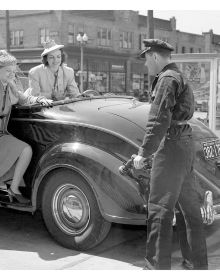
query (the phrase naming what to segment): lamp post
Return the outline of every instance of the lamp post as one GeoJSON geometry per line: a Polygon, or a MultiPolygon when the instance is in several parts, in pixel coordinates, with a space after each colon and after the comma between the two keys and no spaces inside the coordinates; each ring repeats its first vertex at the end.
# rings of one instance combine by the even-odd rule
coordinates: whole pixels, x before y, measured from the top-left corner
{"type": "Polygon", "coordinates": [[[81,56],[80,63],[80,90],[82,94],[83,92],[83,48],[86,43],[87,43],[88,39],[88,38],[87,34],[83,33],[85,34],[79,33],[76,38],[80,45],[81,56]]]}

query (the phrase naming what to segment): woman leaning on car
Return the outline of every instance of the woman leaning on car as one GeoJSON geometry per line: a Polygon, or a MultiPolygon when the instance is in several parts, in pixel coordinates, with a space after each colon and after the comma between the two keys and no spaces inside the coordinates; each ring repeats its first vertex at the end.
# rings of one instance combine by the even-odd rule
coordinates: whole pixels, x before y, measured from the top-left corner
{"type": "Polygon", "coordinates": [[[64,45],[60,45],[56,44],[54,40],[50,40],[44,43],[44,50],[41,55],[42,59],[42,64],[32,68],[29,72],[29,89],[31,94],[35,96],[40,96],[42,95],[55,101],[64,99],[68,97],[72,98],[80,96],[80,93],[75,81],[74,70],[64,64],[65,60],[65,55],[63,51],[64,45]]]}
{"type": "Polygon", "coordinates": [[[52,101],[43,97],[35,97],[27,92],[23,92],[21,84],[17,78],[16,79],[17,62],[16,58],[4,50],[0,50],[0,189],[5,189],[8,193],[8,195],[11,203],[16,202],[27,204],[29,200],[22,196],[19,190],[19,185],[30,162],[32,155],[32,150],[29,145],[12,136],[7,130],[7,125],[12,105],[19,103],[23,105],[27,104],[38,103],[48,106],[51,105],[52,101]],[[4,181],[12,172],[13,174],[12,178],[10,177],[11,185],[8,184],[9,181],[4,181]]]}

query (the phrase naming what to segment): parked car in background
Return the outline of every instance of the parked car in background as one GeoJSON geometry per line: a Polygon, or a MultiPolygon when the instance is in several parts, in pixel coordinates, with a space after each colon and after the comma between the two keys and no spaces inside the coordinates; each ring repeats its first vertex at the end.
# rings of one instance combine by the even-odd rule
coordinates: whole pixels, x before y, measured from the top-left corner
{"type": "MultiPolygon", "coordinates": [[[[132,154],[136,154],[144,136],[146,123],[148,117],[150,106],[147,102],[140,102],[132,97],[111,95],[87,97],[54,102],[53,108],[47,108],[40,105],[24,106],[17,106],[13,109],[8,129],[17,137],[30,144],[33,149],[33,158],[25,176],[26,188],[20,188],[23,194],[31,199],[31,204],[26,206],[10,203],[5,192],[0,192],[0,206],[34,213],[38,210],[41,211],[46,227],[55,240],[65,247],[80,250],[87,250],[99,244],[107,235],[113,223],[119,223],[137,225],[146,225],[146,215],[147,192],[150,176],[150,166],[141,171],[132,169],[131,164],[129,167],[130,173],[122,174],[119,169],[130,159],[132,154]]],[[[190,121],[193,128],[193,134],[196,145],[196,155],[195,168],[196,180],[201,198],[201,206],[203,210],[204,221],[207,221],[207,211],[211,212],[211,217],[218,218],[218,211],[220,203],[220,182],[219,139],[208,127],[196,119],[190,121]],[[207,191],[212,191],[215,207],[210,206],[208,211],[202,202],[207,191]]]]}

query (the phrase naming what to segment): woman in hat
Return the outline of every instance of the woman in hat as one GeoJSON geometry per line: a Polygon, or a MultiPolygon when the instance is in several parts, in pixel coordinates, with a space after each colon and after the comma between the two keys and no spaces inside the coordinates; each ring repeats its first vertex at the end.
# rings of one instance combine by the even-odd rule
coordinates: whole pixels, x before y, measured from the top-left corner
{"type": "Polygon", "coordinates": [[[76,84],[74,74],[74,70],[64,65],[65,59],[65,55],[63,51],[64,45],[57,45],[53,39],[44,43],[44,50],[41,55],[42,59],[42,64],[30,69],[29,74],[29,89],[31,94],[35,96],[39,96],[44,95],[44,96],[53,100],[61,100],[67,97],[73,98],[79,96],[80,94],[79,90],[76,84]]]}
{"type": "Polygon", "coordinates": [[[7,125],[12,105],[17,103],[24,104],[40,103],[48,106],[52,104],[52,100],[49,100],[44,97],[36,97],[32,96],[27,92],[24,93],[21,89],[22,87],[15,75],[17,68],[16,64],[17,62],[16,58],[8,53],[4,50],[0,50],[0,188],[7,191],[11,202],[28,203],[30,201],[22,196],[19,190],[19,185],[23,177],[23,175],[28,166],[32,156],[32,150],[30,146],[9,134],[7,130],[7,125]],[[7,184],[4,180],[8,179],[12,179],[11,185],[7,184]]]}

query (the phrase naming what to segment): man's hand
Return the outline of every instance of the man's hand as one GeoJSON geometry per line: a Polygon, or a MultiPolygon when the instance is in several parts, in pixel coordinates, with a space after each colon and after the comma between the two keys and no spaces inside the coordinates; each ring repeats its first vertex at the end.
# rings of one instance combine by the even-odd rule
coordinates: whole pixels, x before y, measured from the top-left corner
{"type": "Polygon", "coordinates": [[[146,159],[146,158],[143,157],[139,155],[135,156],[133,161],[134,165],[134,166],[136,169],[140,169],[144,167],[145,163],[144,163],[146,159]]]}

